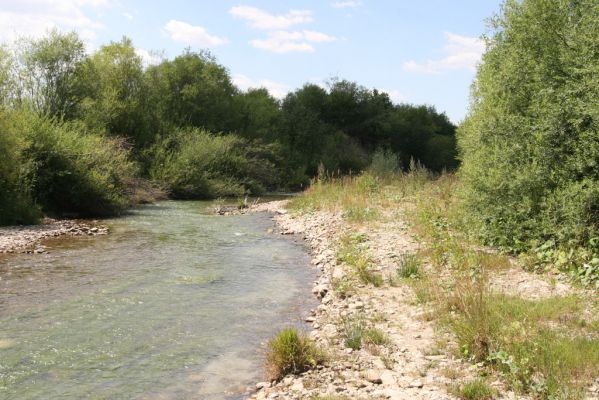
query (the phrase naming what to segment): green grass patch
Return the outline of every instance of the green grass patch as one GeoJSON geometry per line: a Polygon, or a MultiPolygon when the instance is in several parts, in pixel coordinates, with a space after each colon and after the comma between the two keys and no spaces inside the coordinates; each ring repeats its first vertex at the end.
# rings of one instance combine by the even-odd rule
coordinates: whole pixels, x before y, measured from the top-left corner
{"type": "Polygon", "coordinates": [[[345,318],[343,321],[343,327],[344,343],[346,347],[356,350],[361,349],[363,345],[372,345],[379,346],[388,344],[390,341],[387,335],[379,329],[374,327],[369,327],[365,316],[360,314],[352,317],[345,318]]]}
{"type": "Polygon", "coordinates": [[[489,400],[493,399],[497,395],[497,391],[488,384],[485,380],[481,379],[477,379],[470,381],[466,382],[453,388],[452,388],[451,392],[460,399],[465,400],[489,400]]]}
{"type": "Polygon", "coordinates": [[[344,263],[351,267],[359,280],[363,283],[372,285],[376,287],[382,286],[384,282],[383,276],[379,273],[372,271],[372,261],[367,253],[366,240],[366,236],[359,234],[347,234],[341,238],[339,249],[337,255],[337,262],[344,263]]]}
{"type": "Polygon", "coordinates": [[[288,328],[283,330],[274,338],[268,342],[268,349],[266,357],[266,367],[268,375],[270,379],[279,379],[288,374],[297,374],[308,370],[325,361],[324,353],[316,345],[313,341],[306,336],[301,334],[295,328],[288,328]]]}
{"type": "Polygon", "coordinates": [[[396,271],[397,276],[404,279],[416,279],[421,276],[420,267],[420,263],[416,255],[412,254],[404,254],[400,259],[398,267],[396,271]]]}

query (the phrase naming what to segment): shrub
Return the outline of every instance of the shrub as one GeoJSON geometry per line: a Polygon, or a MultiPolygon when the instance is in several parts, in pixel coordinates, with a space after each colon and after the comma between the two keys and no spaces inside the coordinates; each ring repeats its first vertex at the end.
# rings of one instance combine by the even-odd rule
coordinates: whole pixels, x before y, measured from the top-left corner
{"type": "Polygon", "coordinates": [[[370,173],[376,176],[383,177],[387,177],[392,176],[397,173],[401,171],[401,163],[398,155],[387,149],[378,149],[373,154],[371,163],[368,169],[370,173]]]}
{"type": "Polygon", "coordinates": [[[271,145],[265,146],[249,142],[235,135],[214,135],[200,129],[178,129],[163,141],[157,144],[154,149],[154,160],[150,170],[151,178],[163,183],[175,198],[209,198],[229,196],[242,196],[246,193],[259,194],[276,184],[277,180],[273,161],[276,156],[276,147],[271,145]]]}
{"type": "MultiPolygon", "coordinates": [[[[480,234],[488,243],[519,252],[537,248],[548,242],[559,252],[581,247],[592,250],[587,259],[563,266],[570,269],[582,268],[598,255],[599,221],[599,169],[596,164],[599,154],[599,111],[596,100],[599,96],[599,52],[596,45],[598,30],[596,0],[556,0],[550,4],[541,0],[506,1],[501,14],[492,19],[492,30],[474,86],[472,103],[469,115],[457,132],[462,164],[461,174],[466,187],[465,198],[471,211],[481,227],[480,234]]],[[[594,269],[595,278],[586,281],[599,281],[599,270],[594,269]]]]}
{"type": "Polygon", "coordinates": [[[38,206],[34,204],[31,195],[31,179],[29,179],[32,164],[25,158],[23,153],[26,143],[16,132],[12,125],[12,120],[8,114],[0,111],[0,154],[2,154],[0,161],[0,212],[0,225],[35,223],[40,213],[38,206]]]}
{"type": "Polygon", "coordinates": [[[364,341],[366,344],[377,345],[384,345],[388,344],[390,340],[384,332],[377,328],[368,328],[364,333],[364,341]]]}
{"type": "Polygon", "coordinates": [[[31,173],[33,184],[33,195],[44,211],[55,213],[69,213],[85,216],[100,216],[116,214],[128,207],[127,182],[132,182],[137,168],[128,158],[129,154],[121,140],[107,138],[96,133],[86,131],[85,127],[79,123],[60,123],[28,114],[19,121],[18,129],[28,142],[24,155],[31,160],[33,167],[31,173]]]}
{"type": "Polygon", "coordinates": [[[268,350],[266,358],[267,370],[270,379],[279,379],[287,374],[295,374],[303,372],[323,362],[325,358],[323,353],[316,345],[313,341],[306,336],[301,334],[295,328],[288,328],[283,330],[274,338],[268,342],[268,350]]]}

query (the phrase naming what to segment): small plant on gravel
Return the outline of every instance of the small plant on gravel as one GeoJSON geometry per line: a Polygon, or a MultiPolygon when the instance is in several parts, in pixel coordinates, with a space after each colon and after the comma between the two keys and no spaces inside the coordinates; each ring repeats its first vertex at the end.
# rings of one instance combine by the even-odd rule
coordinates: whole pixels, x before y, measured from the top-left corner
{"type": "Polygon", "coordinates": [[[381,274],[372,271],[365,265],[356,265],[356,271],[361,281],[366,284],[371,284],[376,287],[383,286],[384,280],[381,274]]]}
{"type": "Polygon", "coordinates": [[[413,254],[405,254],[400,258],[399,265],[396,271],[397,275],[401,278],[408,279],[416,279],[420,277],[420,264],[418,258],[413,254]]]}
{"type": "Polygon", "coordinates": [[[332,284],[333,289],[340,298],[344,299],[352,296],[356,292],[355,283],[353,280],[347,277],[337,279],[333,279],[332,284]]]}
{"type": "Polygon", "coordinates": [[[370,207],[350,207],[343,213],[343,217],[350,222],[358,223],[359,222],[371,221],[377,219],[380,214],[378,210],[374,208],[370,207]]]}
{"type": "Polygon", "coordinates": [[[482,379],[474,379],[476,380],[469,381],[453,388],[452,393],[460,399],[465,400],[490,400],[494,398],[497,394],[496,390],[489,385],[482,379]]]}
{"type": "Polygon", "coordinates": [[[371,284],[376,287],[382,286],[384,282],[382,275],[371,270],[372,261],[367,254],[365,245],[366,237],[362,234],[349,234],[342,237],[340,241],[340,247],[337,256],[338,262],[342,262],[353,268],[357,276],[362,283],[371,284]]]}
{"type": "Polygon", "coordinates": [[[353,317],[345,318],[343,321],[344,339],[344,343],[346,347],[356,350],[359,350],[362,346],[362,342],[364,338],[364,334],[366,330],[366,323],[363,316],[355,316],[353,317]]]}
{"type": "Polygon", "coordinates": [[[316,345],[313,341],[306,336],[301,334],[295,328],[288,328],[283,330],[274,338],[268,342],[268,351],[266,357],[266,367],[269,379],[277,380],[288,374],[295,374],[304,372],[325,361],[324,354],[316,345]]]}
{"type": "Polygon", "coordinates": [[[369,328],[364,331],[363,336],[363,342],[368,344],[375,345],[387,345],[390,341],[388,337],[384,332],[377,328],[369,328]]]}
{"type": "Polygon", "coordinates": [[[431,302],[434,298],[433,292],[434,288],[429,279],[425,278],[424,279],[414,280],[410,280],[410,285],[414,293],[416,299],[416,303],[421,304],[426,304],[431,302]]]}

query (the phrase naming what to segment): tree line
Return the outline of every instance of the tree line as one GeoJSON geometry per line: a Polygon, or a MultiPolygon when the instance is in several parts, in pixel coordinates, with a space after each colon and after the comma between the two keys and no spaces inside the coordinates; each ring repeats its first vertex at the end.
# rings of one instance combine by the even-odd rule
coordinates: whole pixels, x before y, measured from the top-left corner
{"type": "Polygon", "coordinates": [[[135,195],[141,187],[158,186],[165,189],[171,197],[195,199],[263,193],[268,190],[303,188],[322,169],[342,174],[362,171],[378,149],[396,154],[405,168],[413,159],[436,171],[457,167],[455,127],[446,116],[432,107],[393,103],[386,93],[344,80],[334,79],[325,88],[308,83],[278,101],[264,88],[243,91],[235,86],[228,70],[208,52],[186,50],[174,59],[163,59],[158,65],[145,66],[128,37],[103,46],[93,53],[87,53],[83,42],[76,34],[51,31],[40,39],[23,38],[0,48],[0,224],[34,222],[42,213],[85,216],[117,214],[139,199],[135,195]]]}

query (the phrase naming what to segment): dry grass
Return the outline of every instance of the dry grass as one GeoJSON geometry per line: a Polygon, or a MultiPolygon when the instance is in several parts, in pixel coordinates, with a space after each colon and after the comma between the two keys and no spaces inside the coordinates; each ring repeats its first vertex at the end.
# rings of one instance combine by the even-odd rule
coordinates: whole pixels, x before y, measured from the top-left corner
{"type": "MultiPolygon", "coordinates": [[[[573,297],[532,300],[497,294],[489,289],[490,273],[513,267],[509,257],[480,246],[474,234],[479,228],[473,225],[460,199],[460,181],[456,175],[447,174],[434,179],[424,170],[416,168],[411,172],[382,178],[367,174],[351,177],[317,180],[308,192],[292,202],[291,208],[299,212],[326,210],[341,212],[349,222],[363,226],[367,232],[369,225],[397,215],[400,210],[407,215],[412,230],[424,246],[418,257],[426,268],[408,262],[397,272],[400,277],[419,277],[396,282],[412,286],[417,302],[432,307],[431,316],[452,332],[459,344],[460,355],[468,359],[481,363],[501,374],[508,386],[517,391],[530,394],[539,399],[576,399],[582,397],[586,386],[592,382],[599,368],[599,323],[584,317],[583,309],[588,305],[584,299],[573,297]]],[[[353,267],[357,277],[370,284],[370,263],[364,243],[365,237],[349,235],[341,240],[339,260],[353,267]]],[[[475,381],[462,385],[457,392],[463,398],[491,398],[484,382],[475,381]]],[[[359,335],[346,335],[351,339],[364,336],[365,327],[359,335]]]]}

